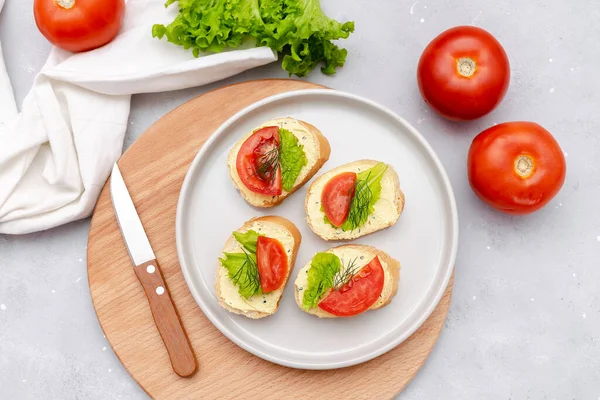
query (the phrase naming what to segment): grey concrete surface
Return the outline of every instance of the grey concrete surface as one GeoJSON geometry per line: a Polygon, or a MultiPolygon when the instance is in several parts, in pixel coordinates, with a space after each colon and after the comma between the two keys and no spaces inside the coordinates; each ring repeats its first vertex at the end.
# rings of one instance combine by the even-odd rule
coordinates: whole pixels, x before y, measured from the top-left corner
{"type": "MultiPolygon", "coordinates": [[[[600,120],[600,76],[597,72],[600,61],[600,3],[596,0],[461,0],[393,0],[365,1],[321,0],[331,17],[356,20],[356,32],[344,43],[349,51],[348,64],[334,77],[324,77],[317,70],[308,79],[336,88],[364,95],[387,106],[408,119],[421,131],[438,153],[452,181],[458,202],[461,229],[454,293],[445,329],[424,367],[399,398],[408,400],[429,399],[562,399],[595,400],[600,398],[600,120]],[[473,195],[466,178],[466,156],[471,139],[479,132],[495,123],[513,120],[538,121],[553,133],[567,154],[568,172],[564,188],[545,209],[527,217],[509,217],[487,208],[473,195]],[[503,44],[511,60],[512,82],[502,106],[489,115],[472,123],[457,124],[441,120],[422,102],[415,81],[416,64],[424,45],[442,30],[458,24],[474,24],[491,31],[503,44]]],[[[0,236],[0,399],[143,399],[148,398],[115,357],[101,331],[92,306],[87,285],[85,253],[89,223],[87,219],[44,232],[21,236],[0,236]]],[[[32,0],[8,0],[0,17],[0,39],[18,103],[22,101],[50,48],[33,23],[32,0]]],[[[125,146],[129,146],[149,125],[174,107],[212,88],[248,79],[285,76],[277,63],[205,87],[175,92],[134,96],[125,146]]]]}

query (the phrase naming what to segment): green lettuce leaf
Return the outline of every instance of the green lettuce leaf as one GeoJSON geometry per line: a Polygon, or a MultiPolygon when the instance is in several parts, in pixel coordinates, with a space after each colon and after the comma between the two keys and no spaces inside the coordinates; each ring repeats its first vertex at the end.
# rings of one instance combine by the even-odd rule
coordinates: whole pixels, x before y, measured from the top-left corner
{"type": "Polygon", "coordinates": [[[152,29],[152,36],[160,39],[164,37],[170,42],[191,50],[196,57],[202,52],[221,52],[225,47],[236,48],[253,41],[258,46],[267,46],[279,54],[283,69],[300,77],[305,76],[318,65],[322,64],[321,71],[326,74],[334,74],[337,67],[343,66],[348,52],[338,47],[333,41],[346,38],[354,31],[354,22],[341,23],[327,17],[321,9],[320,0],[204,0],[167,0],[166,5],[178,2],[179,13],[173,21],[167,25],[155,24],[152,29]]]}
{"type": "Polygon", "coordinates": [[[233,231],[233,235],[240,245],[241,245],[248,251],[256,255],[257,240],[259,235],[256,231],[252,230],[248,230],[246,233],[234,232],[233,231]]]}
{"type": "Polygon", "coordinates": [[[253,230],[249,230],[245,233],[233,232],[234,237],[244,249],[242,253],[224,253],[225,258],[218,258],[221,263],[228,271],[228,275],[234,284],[238,286],[238,291],[242,297],[248,298],[256,294],[261,294],[260,279],[256,258],[256,253],[257,241],[259,234],[253,230]]]}
{"type": "MultiPolygon", "coordinates": [[[[374,206],[380,197],[382,188],[381,183],[382,178],[388,167],[387,164],[380,162],[374,166],[357,174],[357,180],[355,184],[356,190],[350,206],[348,218],[344,222],[341,227],[343,231],[351,231],[361,227],[367,221],[369,216],[374,210],[374,206]]],[[[324,222],[334,226],[325,215],[324,216],[324,222]]],[[[323,211],[323,205],[320,210],[323,211]]]]}
{"type": "Polygon", "coordinates": [[[256,294],[262,293],[260,285],[260,281],[256,264],[256,255],[249,253],[224,253],[226,258],[219,258],[219,260],[223,266],[228,270],[228,275],[234,284],[238,286],[238,291],[240,295],[247,299],[256,294]]]}
{"type": "Polygon", "coordinates": [[[293,187],[302,169],[308,162],[303,149],[303,145],[299,145],[297,137],[288,130],[280,128],[279,130],[281,143],[280,158],[280,162],[282,173],[282,185],[283,189],[289,192],[293,187]]]}
{"type": "Polygon", "coordinates": [[[332,253],[323,252],[316,254],[311,263],[311,267],[308,271],[308,280],[307,287],[304,292],[302,306],[305,309],[315,308],[322,296],[330,289],[334,286],[334,278],[341,268],[341,262],[338,256],[332,253]]]}

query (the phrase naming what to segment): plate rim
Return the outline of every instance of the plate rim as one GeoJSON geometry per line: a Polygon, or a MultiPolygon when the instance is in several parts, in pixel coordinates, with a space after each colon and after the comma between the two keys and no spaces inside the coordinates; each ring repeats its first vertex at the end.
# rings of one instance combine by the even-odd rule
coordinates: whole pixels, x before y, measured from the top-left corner
{"type": "Polygon", "coordinates": [[[458,247],[459,229],[458,211],[454,191],[446,170],[440,160],[437,154],[422,134],[411,124],[405,119],[387,107],[363,96],[340,90],[324,88],[298,89],[280,93],[263,98],[239,110],[218,126],[199,149],[187,169],[178,197],[175,222],[175,238],[178,259],[183,276],[189,291],[202,312],[213,325],[230,340],[243,349],[258,357],[276,364],[297,369],[314,370],[324,370],[342,368],[363,363],[386,353],[399,345],[416,332],[431,315],[439,303],[445,292],[454,271],[458,247]],[[182,241],[183,233],[183,211],[186,201],[189,196],[189,188],[192,184],[192,177],[207,150],[228,128],[245,115],[268,104],[295,97],[313,95],[322,95],[347,99],[360,102],[386,114],[408,130],[411,134],[427,152],[433,162],[440,176],[447,195],[447,202],[450,209],[452,228],[451,232],[450,263],[443,278],[442,285],[438,288],[432,301],[427,306],[426,310],[410,327],[403,335],[399,335],[376,349],[364,355],[340,362],[332,362],[315,364],[283,360],[260,351],[224,327],[210,310],[206,307],[192,284],[192,279],[188,271],[190,267],[185,260],[182,241]]]}

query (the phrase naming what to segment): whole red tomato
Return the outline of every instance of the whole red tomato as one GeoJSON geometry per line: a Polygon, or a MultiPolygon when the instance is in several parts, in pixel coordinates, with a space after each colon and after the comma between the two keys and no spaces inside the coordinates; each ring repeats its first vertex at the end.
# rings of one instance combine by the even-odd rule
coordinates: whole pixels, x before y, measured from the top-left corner
{"type": "Polygon", "coordinates": [[[482,132],[474,138],[468,153],[468,174],[470,185],[479,198],[492,207],[509,214],[528,214],[540,209],[548,203],[560,190],[565,180],[566,164],[563,152],[552,135],[540,125],[532,122],[506,122],[492,127],[482,132]]]}
{"type": "Polygon", "coordinates": [[[91,50],[104,45],[111,41],[117,34],[121,25],[125,9],[125,0],[34,0],[34,15],[37,26],[40,31],[53,45],[72,52],[79,52],[91,50]]]}
{"type": "Polygon", "coordinates": [[[489,33],[483,29],[471,26],[460,26],[444,31],[430,42],[423,52],[419,61],[417,76],[419,88],[423,98],[432,108],[444,117],[454,120],[473,120],[490,112],[501,102],[508,88],[510,79],[510,67],[508,58],[501,44],[489,33]]]}

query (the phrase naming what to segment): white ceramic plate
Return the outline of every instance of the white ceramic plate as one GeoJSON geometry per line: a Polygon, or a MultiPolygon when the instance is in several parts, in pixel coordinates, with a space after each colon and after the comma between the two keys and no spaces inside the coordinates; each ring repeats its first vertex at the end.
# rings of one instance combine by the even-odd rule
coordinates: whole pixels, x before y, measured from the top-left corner
{"type": "Polygon", "coordinates": [[[361,97],[333,90],[317,89],[288,92],[264,99],[237,113],[216,130],[197,155],[190,167],[182,187],[176,217],[177,250],[183,274],[192,294],[204,313],[219,330],[238,345],[259,357],[289,367],[308,369],[329,369],[349,366],[369,360],[395,347],[411,335],[431,314],[444,292],[452,273],[457,248],[458,226],[456,206],[451,186],[443,167],[432,149],[415,128],[387,109],[361,97]],[[331,157],[316,176],[339,165],[360,159],[376,159],[391,164],[399,175],[401,188],[406,195],[406,207],[398,222],[391,228],[360,238],[354,242],[376,246],[401,262],[399,290],[389,306],[351,318],[321,319],[301,311],[295,303],[293,283],[299,270],[317,253],[340,243],[322,241],[311,231],[305,220],[304,201],[309,182],[277,207],[266,209],[253,208],[246,203],[232,185],[226,168],[227,153],[239,138],[265,121],[285,115],[309,122],[319,128],[332,145],[331,157]],[[229,312],[218,305],[214,285],[220,252],[230,234],[251,217],[271,214],[281,215],[293,221],[302,233],[303,238],[295,266],[276,314],[255,321],[229,312]]]}

